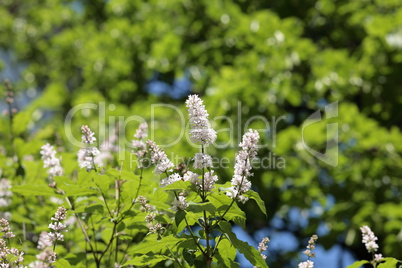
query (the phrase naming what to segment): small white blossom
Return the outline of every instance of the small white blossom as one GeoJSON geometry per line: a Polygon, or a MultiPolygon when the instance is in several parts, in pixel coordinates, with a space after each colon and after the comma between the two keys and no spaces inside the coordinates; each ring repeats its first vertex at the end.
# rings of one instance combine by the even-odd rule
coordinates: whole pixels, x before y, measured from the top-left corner
{"type": "Polygon", "coordinates": [[[160,183],[161,187],[165,187],[166,186],[182,179],[182,178],[179,173],[175,173],[170,175],[166,178],[164,179],[162,179],[160,183]]]}
{"type": "Polygon", "coordinates": [[[183,196],[178,196],[178,198],[175,197],[174,202],[173,200],[171,209],[174,211],[181,210],[185,210],[188,206],[187,201],[186,203],[186,198],[183,196]]]}
{"type": "Polygon", "coordinates": [[[5,178],[4,178],[0,180],[0,207],[5,207],[10,205],[11,201],[12,192],[10,191],[11,187],[11,184],[9,180],[5,178]]]}
{"type": "Polygon", "coordinates": [[[212,166],[212,158],[208,154],[198,153],[197,153],[193,159],[194,159],[194,168],[199,169],[207,168],[211,168],[212,166]]]}
{"type": "Polygon", "coordinates": [[[146,122],[142,123],[141,123],[139,127],[136,131],[136,135],[135,133],[134,137],[140,140],[145,138],[149,135],[147,134],[148,126],[146,122]]]}
{"type": "Polygon", "coordinates": [[[40,234],[38,241],[38,245],[37,248],[40,249],[46,249],[44,248],[48,247],[52,246],[52,242],[48,240],[48,233],[44,231],[40,234]]]}
{"type": "Polygon", "coordinates": [[[42,159],[44,164],[44,168],[48,168],[49,181],[50,180],[52,181],[53,177],[58,176],[62,176],[63,174],[63,170],[61,166],[60,159],[56,157],[56,151],[53,146],[48,143],[44,145],[41,148],[40,154],[42,155],[42,159]]]}
{"type": "Polygon", "coordinates": [[[187,171],[183,176],[183,180],[185,181],[189,181],[193,183],[193,184],[197,184],[197,183],[199,179],[199,174],[195,173],[191,171],[187,171]]]}
{"type": "Polygon", "coordinates": [[[376,262],[380,262],[383,258],[382,254],[375,254],[374,257],[374,261],[376,262]]]}
{"type": "Polygon", "coordinates": [[[307,261],[299,263],[298,268],[313,268],[314,266],[314,262],[313,262],[309,260],[307,260],[307,261]]]}
{"type": "Polygon", "coordinates": [[[150,154],[152,163],[155,164],[155,168],[154,173],[157,175],[159,175],[166,172],[171,172],[174,165],[167,157],[164,151],[157,146],[155,142],[149,140],[148,139],[147,144],[149,147],[150,154]]]}
{"type": "Polygon", "coordinates": [[[136,140],[132,140],[132,144],[134,148],[134,153],[136,156],[138,160],[138,166],[139,168],[143,168],[145,164],[143,164],[146,159],[147,147],[145,143],[141,140],[148,136],[147,134],[147,130],[148,128],[147,123],[142,123],[136,131],[136,134],[133,136],[137,139],[136,140]]]}
{"type": "Polygon", "coordinates": [[[213,143],[216,139],[216,131],[212,129],[208,120],[209,115],[205,108],[201,99],[196,95],[189,95],[186,101],[186,106],[188,109],[189,119],[191,127],[190,134],[190,138],[192,142],[201,144],[202,145],[207,145],[213,143]]]}
{"type": "MultiPolygon", "coordinates": [[[[97,157],[100,153],[100,152],[98,148],[94,146],[90,146],[90,147],[83,148],[79,150],[78,155],[78,160],[80,168],[84,168],[85,167],[88,171],[96,168],[95,165],[102,165],[102,162],[98,162],[103,160],[103,158],[99,159],[99,157],[95,163],[96,155],[97,157]]],[[[82,135],[82,143],[87,144],[92,144],[97,140],[94,136],[94,132],[91,131],[88,126],[84,125],[81,127],[82,135]]]]}
{"type": "Polygon", "coordinates": [[[262,252],[267,250],[268,246],[267,248],[267,243],[270,241],[268,237],[264,237],[259,244],[258,249],[258,251],[262,252]]]}
{"type": "Polygon", "coordinates": [[[59,207],[54,216],[55,217],[51,217],[51,220],[56,222],[49,224],[49,228],[54,230],[54,232],[51,232],[47,233],[47,237],[46,238],[49,242],[53,243],[57,241],[64,241],[64,235],[60,232],[65,232],[68,230],[65,230],[66,226],[65,224],[61,223],[61,221],[65,220],[67,211],[64,207],[59,207]]]}
{"type": "Polygon", "coordinates": [[[369,253],[373,253],[378,250],[379,247],[378,244],[374,241],[378,240],[378,239],[371,230],[368,226],[364,226],[360,228],[362,233],[362,241],[365,245],[369,253]]]}
{"type": "Polygon", "coordinates": [[[61,221],[66,219],[66,215],[67,211],[64,207],[59,207],[54,216],[55,217],[51,217],[51,220],[56,221],[61,221]]]}
{"type": "Polygon", "coordinates": [[[91,131],[89,127],[85,125],[84,124],[81,128],[82,134],[82,142],[88,144],[93,144],[96,140],[95,136],[94,138],[95,133],[91,131]]]}
{"type": "Polygon", "coordinates": [[[251,171],[251,160],[255,158],[257,154],[257,144],[259,139],[259,135],[257,131],[250,130],[242,136],[242,141],[239,145],[242,149],[236,156],[235,170],[231,182],[232,186],[230,190],[226,193],[229,197],[233,198],[237,198],[238,201],[245,203],[249,198],[243,195],[247,191],[251,189],[251,182],[247,178],[253,175],[250,171],[251,171]]]}

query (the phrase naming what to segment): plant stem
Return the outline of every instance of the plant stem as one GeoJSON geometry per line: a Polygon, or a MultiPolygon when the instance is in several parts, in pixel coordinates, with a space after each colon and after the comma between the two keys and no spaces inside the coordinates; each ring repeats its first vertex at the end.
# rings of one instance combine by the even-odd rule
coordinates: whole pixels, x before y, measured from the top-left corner
{"type": "MultiPolygon", "coordinates": [[[[96,265],[96,267],[100,268],[100,259],[97,258],[97,255],[92,245],[88,235],[84,227],[81,222],[81,221],[77,213],[74,213],[74,215],[84,235],[86,240],[90,247],[92,254],[93,254],[96,265]]],[[[67,202],[72,210],[73,212],[75,209],[73,204],[68,197],[66,197],[67,202]]]]}

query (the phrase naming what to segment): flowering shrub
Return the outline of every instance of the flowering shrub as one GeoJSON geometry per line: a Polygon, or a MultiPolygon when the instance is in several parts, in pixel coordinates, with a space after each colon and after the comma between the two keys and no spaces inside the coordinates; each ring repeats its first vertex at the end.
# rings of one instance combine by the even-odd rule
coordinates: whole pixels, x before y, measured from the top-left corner
{"type": "MultiPolygon", "coordinates": [[[[107,163],[110,153],[97,149],[95,134],[87,125],[82,126],[82,146],[77,155],[78,165],[67,173],[67,166],[63,166],[63,159],[57,156],[57,148],[49,144],[43,145],[40,152],[47,175],[39,174],[43,183],[24,181],[22,185],[15,185],[10,190],[10,184],[6,179],[1,180],[0,204],[4,207],[9,206],[12,193],[23,200],[23,217],[12,211],[2,216],[23,222],[32,222],[28,234],[24,229],[19,236],[24,238],[20,249],[9,248],[10,238],[15,238],[6,219],[1,219],[0,261],[1,267],[70,267],[111,267],[156,266],[162,263],[166,267],[212,267],[214,262],[220,267],[240,267],[236,260],[237,251],[244,255],[254,267],[268,267],[266,263],[267,237],[262,240],[257,249],[240,240],[232,230],[233,223],[245,227],[246,215],[238,205],[254,200],[263,214],[267,215],[266,208],[258,193],[252,190],[252,161],[256,158],[259,139],[258,132],[251,129],[243,135],[235,160],[234,173],[230,182],[220,182],[213,169],[212,158],[207,152],[208,146],[216,140],[217,134],[209,123],[208,114],[202,101],[197,95],[190,95],[186,102],[189,116],[191,141],[199,146],[200,151],[191,157],[192,165],[183,163],[176,166],[153,140],[146,140],[148,128],[146,123],[140,124],[132,142],[134,154],[137,160],[135,168],[124,160],[107,163]],[[33,217],[31,203],[44,208],[39,218],[33,217]],[[56,211],[48,226],[42,224],[49,211],[48,207],[56,211]],[[155,176],[144,175],[144,171],[151,163],[155,176]]],[[[363,241],[371,254],[378,250],[377,239],[368,227],[362,227],[363,241]]],[[[313,267],[314,248],[318,237],[313,234],[304,253],[309,260],[299,263],[300,268],[313,267]]],[[[398,260],[375,254],[371,263],[374,267],[396,262],[398,260]]],[[[364,261],[349,267],[356,267],[369,261],[364,261]]]]}

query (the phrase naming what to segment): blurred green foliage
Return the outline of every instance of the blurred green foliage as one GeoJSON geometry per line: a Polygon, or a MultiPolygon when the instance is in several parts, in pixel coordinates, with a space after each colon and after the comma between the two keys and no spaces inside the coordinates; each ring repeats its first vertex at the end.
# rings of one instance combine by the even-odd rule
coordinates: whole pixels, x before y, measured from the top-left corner
{"type": "MultiPolygon", "coordinates": [[[[151,104],[164,102],[183,107],[183,101],[164,96],[150,95],[145,89],[150,78],[157,72],[168,85],[189,71],[193,91],[202,95],[211,117],[225,115],[242,126],[254,114],[269,119],[285,115],[286,119],[277,123],[276,143],[272,132],[268,132],[263,142],[271,147],[260,151],[263,156],[272,152],[286,160],[286,169],[256,170],[254,184],[268,206],[268,219],[263,218],[248,206],[250,233],[267,224],[272,217],[280,215],[290,227],[289,209],[295,206],[306,212],[316,201],[324,208],[320,215],[310,217],[307,228],[298,227],[291,229],[300,239],[310,236],[323,221],[329,232],[318,241],[328,248],[337,243],[352,249],[359,260],[368,257],[360,241],[359,226],[368,224],[379,237],[381,251],[387,256],[402,258],[401,165],[402,85],[399,80],[402,67],[402,3],[398,0],[354,0],[262,1],[240,0],[235,1],[179,0],[127,1],[0,0],[0,47],[15,57],[15,61],[26,66],[19,80],[14,83],[17,93],[32,88],[41,89],[41,95],[14,116],[14,144],[9,143],[9,117],[2,117],[0,137],[2,146],[1,167],[3,177],[13,177],[17,167],[10,164],[8,157],[15,150],[22,160],[21,166],[26,172],[20,179],[29,181],[31,176],[45,176],[37,163],[25,155],[31,155],[38,160],[40,146],[46,141],[66,146],[63,158],[73,160],[77,148],[69,143],[64,131],[64,120],[70,108],[83,103],[106,103],[106,125],[111,117],[139,115],[148,120],[155,119],[156,143],[169,143],[182,132],[177,111],[156,108],[153,118],[151,104]],[[331,120],[339,125],[339,164],[335,167],[329,166],[312,156],[302,146],[302,122],[322,104],[334,102],[339,100],[339,116],[331,120]],[[328,204],[328,197],[334,198],[334,205],[328,204]],[[43,116],[51,110],[52,117],[43,116]]],[[[306,128],[305,138],[309,146],[323,152],[325,148],[326,122],[306,128]]],[[[85,113],[77,113],[72,123],[73,133],[79,141],[79,126],[86,123],[95,129],[100,126],[98,109],[85,113]]],[[[184,141],[165,151],[198,152],[184,141]]],[[[209,149],[221,157],[232,155],[237,148],[233,146],[229,149],[209,149]]],[[[125,126],[125,137],[130,140],[138,124],[131,122],[125,126]]],[[[232,169],[220,169],[221,181],[230,180],[232,169]]],[[[213,121],[217,129],[229,127],[226,121],[218,119],[213,121]]],[[[230,136],[225,132],[218,134],[218,142],[225,143],[230,136]]],[[[276,267],[286,264],[288,256],[277,259],[276,267]]],[[[253,127],[261,127],[262,122],[254,122],[253,127]]],[[[240,137],[235,133],[235,146],[240,137]]]]}

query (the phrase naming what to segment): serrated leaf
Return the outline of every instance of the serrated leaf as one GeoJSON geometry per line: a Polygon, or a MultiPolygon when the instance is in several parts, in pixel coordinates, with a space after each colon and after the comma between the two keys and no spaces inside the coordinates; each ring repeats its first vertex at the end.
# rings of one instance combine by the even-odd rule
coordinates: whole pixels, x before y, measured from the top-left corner
{"type": "Polygon", "coordinates": [[[95,175],[93,178],[94,183],[95,183],[104,194],[106,194],[109,189],[111,184],[114,183],[114,179],[106,175],[95,175]]]}
{"type": "MultiPolygon", "coordinates": [[[[219,263],[217,263],[226,267],[239,267],[237,263],[234,262],[236,255],[236,250],[234,246],[232,245],[228,239],[224,238],[219,242],[217,254],[216,256],[219,261],[219,263]]],[[[219,238],[215,239],[218,240],[219,238]]]]}
{"type": "Polygon", "coordinates": [[[360,260],[362,261],[357,261],[354,263],[346,267],[349,268],[359,268],[365,264],[370,263],[369,261],[365,260],[360,260]]]}
{"type": "Polygon", "coordinates": [[[150,252],[158,252],[162,250],[164,250],[163,251],[167,249],[167,246],[170,246],[175,245],[186,240],[187,239],[181,238],[177,238],[170,236],[167,237],[165,237],[160,240],[155,240],[153,239],[147,240],[134,246],[130,251],[131,256],[132,255],[137,254],[146,254],[150,252]]]}
{"type": "Polygon", "coordinates": [[[133,259],[126,262],[123,266],[131,265],[143,267],[147,266],[147,267],[155,265],[160,262],[165,260],[172,259],[167,256],[161,255],[155,255],[151,256],[143,255],[142,256],[138,256],[133,258],[133,259]]]}
{"type": "Polygon", "coordinates": [[[250,190],[243,194],[251,199],[255,200],[258,206],[263,213],[267,216],[266,208],[265,206],[265,202],[263,201],[258,193],[252,190],[250,190]]]}
{"type": "MultiPolygon", "coordinates": [[[[385,262],[382,263],[378,265],[378,268],[393,268],[397,267],[397,264],[401,262],[394,258],[384,258],[385,262]]],[[[401,263],[402,265],[402,262],[401,263]]]]}
{"type": "Polygon", "coordinates": [[[215,206],[210,203],[211,202],[201,203],[194,203],[188,202],[189,205],[187,209],[189,211],[193,211],[191,212],[197,213],[205,211],[210,213],[211,215],[215,215],[216,210],[215,206]]]}
{"type": "Polygon", "coordinates": [[[190,188],[191,186],[191,182],[187,181],[185,182],[180,180],[175,182],[174,182],[162,188],[164,190],[185,190],[190,188]]]}
{"type": "Polygon", "coordinates": [[[55,267],[58,268],[66,268],[71,267],[70,263],[67,260],[63,259],[58,259],[55,263],[55,267]]]}
{"type": "Polygon", "coordinates": [[[232,228],[229,222],[220,222],[219,225],[223,231],[229,239],[233,246],[249,260],[253,265],[258,266],[262,268],[264,267],[268,267],[264,260],[262,258],[258,250],[251,246],[247,243],[238,239],[236,235],[232,232],[232,228]]]}
{"type": "Polygon", "coordinates": [[[244,212],[237,206],[236,202],[232,203],[232,199],[229,197],[225,195],[221,194],[213,194],[208,197],[208,198],[210,202],[215,208],[217,212],[221,215],[226,211],[229,206],[231,206],[229,210],[225,214],[224,218],[229,221],[235,221],[237,225],[238,224],[242,226],[244,228],[246,217],[244,212]]]}
{"type": "Polygon", "coordinates": [[[11,187],[11,191],[15,193],[18,193],[25,196],[47,196],[56,195],[55,190],[46,185],[38,185],[26,184],[24,185],[18,185],[11,187]]]}
{"type": "Polygon", "coordinates": [[[14,116],[13,121],[13,130],[15,135],[18,135],[22,133],[27,129],[28,125],[31,120],[32,116],[32,111],[30,110],[23,110],[25,111],[20,111],[14,116]]]}

